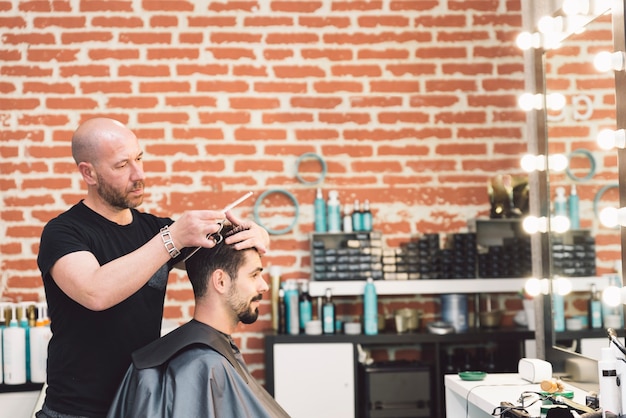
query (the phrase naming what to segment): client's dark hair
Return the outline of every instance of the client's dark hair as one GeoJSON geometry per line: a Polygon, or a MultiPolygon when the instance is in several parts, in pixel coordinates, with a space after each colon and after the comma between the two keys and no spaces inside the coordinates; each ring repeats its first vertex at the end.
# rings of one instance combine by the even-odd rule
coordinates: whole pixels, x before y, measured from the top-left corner
{"type": "Polygon", "coordinates": [[[246,250],[236,250],[233,245],[228,245],[224,241],[228,237],[245,229],[229,224],[224,224],[223,228],[220,233],[223,237],[220,243],[216,244],[213,248],[202,248],[199,250],[185,262],[188,276],[193,288],[194,295],[196,298],[204,296],[207,290],[208,280],[211,275],[215,270],[220,269],[224,271],[234,280],[240,267],[244,261],[244,255],[246,250]]]}

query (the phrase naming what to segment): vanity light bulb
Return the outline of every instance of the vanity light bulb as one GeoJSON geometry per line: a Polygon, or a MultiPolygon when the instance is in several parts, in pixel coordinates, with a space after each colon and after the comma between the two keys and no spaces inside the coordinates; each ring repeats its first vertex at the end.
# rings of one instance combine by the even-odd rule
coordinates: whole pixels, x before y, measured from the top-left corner
{"type": "Polygon", "coordinates": [[[532,215],[524,218],[522,225],[523,230],[529,234],[534,234],[539,232],[543,233],[547,232],[547,219],[544,217],[537,217],[532,215]]]}
{"type": "Polygon", "coordinates": [[[596,54],[593,62],[594,66],[599,72],[620,71],[624,70],[625,66],[625,60],[623,52],[612,52],[603,51],[596,54]]]}
{"type": "Polygon", "coordinates": [[[548,158],[548,169],[553,172],[561,172],[565,171],[568,165],[568,161],[567,157],[563,154],[551,154],[548,158]]]}
{"type": "Polygon", "coordinates": [[[546,161],[544,155],[539,155],[525,154],[520,160],[520,166],[524,171],[529,173],[535,171],[545,171],[546,165],[546,161]]]}
{"type": "Polygon", "coordinates": [[[546,96],[546,105],[549,110],[559,111],[563,109],[566,104],[566,100],[565,96],[561,93],[551,93],[546,96]]]}
{"type": "Polygon", "coordinates": [[[542,287],[541,282],[539,279],[535,278],[531,278],[526,281],[524,288],[525,293],[530,296],[534,298],[535,297],[542,293],[542,287]]]}
{"type": "Polygon", "coordinates": [[[570,229],[571,223],[568,217],[560,215],[558,215],[551,218],[551,230],[556,233],[564,233],[568,231],[570,229]]]}
{"type": "Polygon", "coordinates": [[[551,17],[553,16],[543,16],[538,20],[537,27],[540,32],[544,34],[555,33],[563,32],[564,27],[563,18],[560,16],[551,17]]]}
{"type": "Polygon", "coordinates": [[[543,95],[539,93],[535,94],[529,93],[523,93],[518,100],[518,104],[521,109],[525,111],[529,111],[535,109],[540,110],[543,106],[543,95]]]}
{"type": "Polygon", "coordinates": [[[598,134],[596,141],[599,147],[605,150],[609,150],[615,148],[626,148],[626,131],[623,129],[616,130],[606,129],[602,129],[598,134]]]}
{"type": "Polygon", "coordinates": [[[572,292],[572,284],[570,280],[566,278],[562,277],[556,277],[552,284],[553,286],[553,292],[560,295],[564,296],[572,292]]]}
{"type": "Polygon", "coordinates": [[[613,286],[607,286],[602,293],[602,301],[607,305],[611,307],[616,307],[620,305],[621,301],[621,295],[620,288],[613,286]]]}
{"type": "Polygon", "coordinates": [[[527,32],[521,32],[516,38],[516,46],[522,50],[528,50],[532,48],[539,48],[542,46],[541,37],[540,33],[532,33],[525,31],[527,32]]]}
{"type": "Polygon", "coordinates": [[[569,16],[579,14],[583,14],[585,15],[589,13],[590,5],[590,0],[564,0],[562,5],[562,9],[565,14],[569,16]]]}
{"type": "Polygon", "coordinates": [[[597,16],[604,14],[611,10],[613,0],[594,0],[593,3],[593,10],[592,15],[597,16]]]}
{"type": "Polygon", "coordinates": [[[618,224],[618,212],[616,208],[612,207],[606,207],[599,212],[599,217],[600,223],[604,226],[610,228],[615,228],[618,224]]]}

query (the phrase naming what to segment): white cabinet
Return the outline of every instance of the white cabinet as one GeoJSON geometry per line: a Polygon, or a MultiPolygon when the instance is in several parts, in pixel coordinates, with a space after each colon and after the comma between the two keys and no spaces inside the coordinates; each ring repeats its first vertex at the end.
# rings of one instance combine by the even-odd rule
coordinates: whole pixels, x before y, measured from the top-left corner
{"type": "Polygon", "coordinates": [[[274,396],[278,403],[294,418],[343,418],[356,416],[355,411],[355,370],[354,347],[352,343],[296,343],[292,344],[274,344],[274,396]]]}

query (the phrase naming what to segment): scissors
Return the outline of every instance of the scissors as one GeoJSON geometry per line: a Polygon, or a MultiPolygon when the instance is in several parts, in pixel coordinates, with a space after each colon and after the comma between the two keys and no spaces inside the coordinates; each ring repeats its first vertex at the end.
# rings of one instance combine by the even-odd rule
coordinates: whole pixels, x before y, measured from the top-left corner
{"type": "MultiPolygon", "coordinates": [[[[224,224],[226,220],[225,219],[215,222],[218,226],[218,231],[214,232],[207,235],[206,238],[213,241],[215,245],[216,245],[222,242],[224,238],[221,234],[224,224]]],[[[237,206],[248,198],[254,193],[249,192],[244,195],[224,208],[222,212],[226,212],[237,206]]],[[[187,261],[191,257],[198,251],[204,247],[197,247],[188,255],[183,259],[183,262],[187,261]]]]}

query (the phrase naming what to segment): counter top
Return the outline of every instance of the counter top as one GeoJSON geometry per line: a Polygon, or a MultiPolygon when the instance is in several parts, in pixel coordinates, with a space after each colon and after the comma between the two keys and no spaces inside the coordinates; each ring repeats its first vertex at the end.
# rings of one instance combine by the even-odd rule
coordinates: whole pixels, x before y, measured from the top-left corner
{"type": "MultiPolygon", "coordinates": [[[[497,373],[488,375],[483,381],[462,381],[458,375],[445,375],[444,379],[446,392],[446,411],[447,417],[453,418],[470,417],[474,418],[487,417],[493,417],[492,413],[496,407],[500,406],[500,402],[505,401],[517,405],[521,405],[518,401],[523,391],[540,392],[540,385],[531,383],[521,378],[518,373],[497,373]]],[[[587,392],[564,382],[565,389],[574,391],[573,401],[584,405],[587,392]]],[[[532,417],[540,417],[541,400],[526,409],[532,417]]],[[[531,402],[530,397],[527,402],[531,402]]]]}

